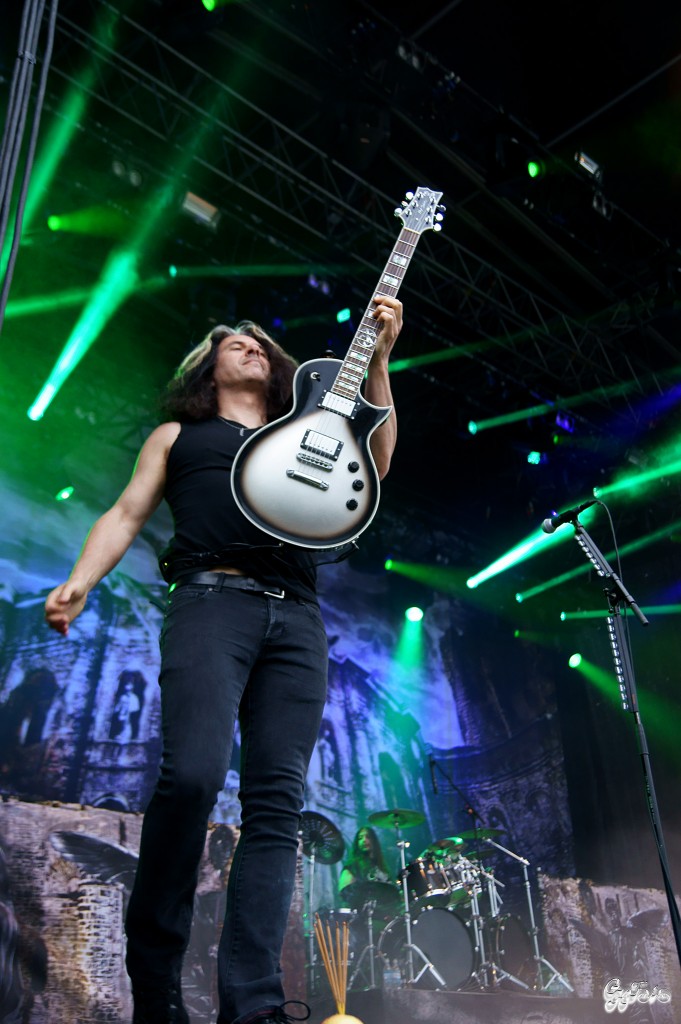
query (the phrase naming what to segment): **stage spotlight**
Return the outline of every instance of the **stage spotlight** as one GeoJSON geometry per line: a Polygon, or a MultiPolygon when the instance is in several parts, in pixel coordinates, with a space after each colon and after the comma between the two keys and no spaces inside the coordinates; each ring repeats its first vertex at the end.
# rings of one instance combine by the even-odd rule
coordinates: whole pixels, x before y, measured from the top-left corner
{"type": "Polygon", "coordinates": [[[181,207],[182,211],[188,214],[196,222],[212,230],[216,229],[221,217],[221,213],[217,207],[188,190],[185,194],[182,200],[181,207]]]}
{"type": "Polygon", "coordinates": [[[531,465],[539,465],[548,462],[548,456],[542,452],[533,450],[527,453],[527,462],[531,465]]]}
{"type": "Polygon", "coordinates": [[[603,172],[601,166],[593,159],[586,154],[578,151],[575,155],[574,159],[578,166],[593,180],[600,184],[603,177],[603,172]]]}
{"type": "Polygon", "coordinates": [[[394,563],[392,558],[387,558],[384,563],[384,567],[386,571],[391,571],[393,568],[394,563]]]}
{"type": "Polygon", "coordinates": [[[55,496],[55,500],[61,502],[69,499],[73,495],[74,491],[74,486],[67,486],[58,491],[55,496]]]}
{"type": "Polygon", "coordinates": [[[424,614],[422,609],[416,606],[412,606],[405,611],[405,618],[410,622],[420,622],[423,618],[424,614]]]}
{"type": "Polygon", "coordinates": [[[545,173],[545,165],[543,161],[535,159],[532,159],[527,162],[527,172],[530,178],[534,179],[542,177],[545,173]]]}
{"type": "Polygon", "coordinates": [[[570,656],[568,661],[568,665],[573,669],[579,667],[582,662],[582,655],[579,653],[575,653],[570,656]]]}
{"type": "Polygon", "coordinates": [[[346,322],[350,319],[351,315],[351,311],[347,306],[336,313],[336,319],[338,323],[342,323],[346,322]]]}

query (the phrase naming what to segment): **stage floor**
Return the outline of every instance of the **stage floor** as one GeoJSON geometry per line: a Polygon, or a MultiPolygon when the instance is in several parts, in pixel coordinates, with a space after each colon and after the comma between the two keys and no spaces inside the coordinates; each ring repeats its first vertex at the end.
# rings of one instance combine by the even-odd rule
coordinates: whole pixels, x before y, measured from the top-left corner
{"type": "MultiPolygon", "coordinates": [[[[384,991],[378,989],[348,993],[345,1013],[355,1016],[364,1024],[605,1024],[612,1021],[612,1015],[606,1014],[603,1001],[569,996],[528,995],[511,991],[497,992],[439,992],[404,988],[384,991]]],[[[337,1011],[333,1002],[326,998],[312,1002],[310,1024],[320,1024],[337,1011]]]]}

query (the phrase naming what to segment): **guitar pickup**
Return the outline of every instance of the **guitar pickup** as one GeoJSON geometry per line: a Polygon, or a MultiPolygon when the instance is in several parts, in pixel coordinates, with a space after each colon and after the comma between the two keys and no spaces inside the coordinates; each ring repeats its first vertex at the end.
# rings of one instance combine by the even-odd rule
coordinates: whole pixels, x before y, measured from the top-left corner
{"type": "Polygon", "coordinates": [[[343,446],[343,442],[317,431],[309,429],[304,434],[300,447],[305,450],[330,459],[335,462],[338,458],[343,446]]]}
{"type": "Polygon", "coordinates": [[[296,470],[288,469],[286,472],[287,477],[307,484],[322,490],[329,490],[329,483],[325,481],[308,475],[296,470]]]}

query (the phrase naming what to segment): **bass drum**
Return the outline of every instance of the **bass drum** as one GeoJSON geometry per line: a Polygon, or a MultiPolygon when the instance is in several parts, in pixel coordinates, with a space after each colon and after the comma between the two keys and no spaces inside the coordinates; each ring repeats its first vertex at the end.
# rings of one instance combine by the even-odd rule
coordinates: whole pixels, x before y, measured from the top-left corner
{"type": "MultiPolygon", "coordinates": [[[[533,988],[536,980],[533,948],[530,933],[517,915],[507,914],[487,921],[484,926],[483,935],[487,959],[493,962],[504,971],[533,988]]],[[[509,988],[518,990],[517,986],[508,978],[502,976],[497,983],[497,988],[509,988]]]]}
{"type": "MultiPolygon", "coordinates": [[[[411,926],[412,944],[420,949],[432,964],[445,983],[441,985],[430,970],[425,970],[414,984],[415,988],[456,990],[462,987],[472,975],[475,960],[474,945],[468,926],[460,916],[450,909],[436,907],[425,909],[413,919],[411,926]]],[[[408,981],[408,957],[406,927],[404,917],[400,915],[388,924],[379,938],[377,953],[387,965],[397,960],[404,981],[408,981]]],[[[415,979],[420,973],[426,962],[413,950],[413,966],[415,979]]]]}

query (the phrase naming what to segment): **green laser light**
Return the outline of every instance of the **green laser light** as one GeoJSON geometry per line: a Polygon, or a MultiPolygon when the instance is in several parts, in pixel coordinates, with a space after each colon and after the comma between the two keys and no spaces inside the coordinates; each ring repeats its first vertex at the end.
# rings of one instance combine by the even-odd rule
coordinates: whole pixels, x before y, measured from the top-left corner
{"type": "Polygon", "coordinates": [[[582,661],[582,655],[579,653],[575,653],[569,657],[568,663],[569,667],[574,668],[578,668],[582,661]]]}
{"type": "Polygon", "coordinates": [[[64,501],[69,499],[73,495],[74,491],[73,486],[67,486],[59,491],[55,496],[55,500],[60,501],[64,501]]]}
{"type": "Polygon", "coordinates": [[[347,307],[346,307],[337,312],[336,317],[337,322],[341,323],[345,322],[349,320],[351,315],[351,310],[347,307]]]}

